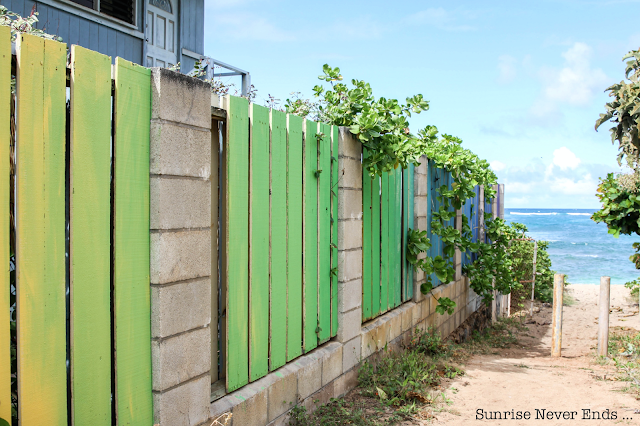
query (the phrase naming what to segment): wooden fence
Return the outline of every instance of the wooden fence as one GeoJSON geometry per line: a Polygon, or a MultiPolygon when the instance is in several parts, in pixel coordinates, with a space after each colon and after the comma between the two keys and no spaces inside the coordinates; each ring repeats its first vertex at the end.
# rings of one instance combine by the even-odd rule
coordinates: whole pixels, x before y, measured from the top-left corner
{"type": "Polygon", "coordinates": [[[385,174],[381,177],[372,177],[363,169],[363,268],[362,317],[363,321],[376,317],[413,297],[413,269],[406,259],[407,231],[413,228],[414,206],[413,186],[414,170],[413,165],[405,171],[399,168],[385,174]]]}
{"type": "Polygon", "coordinates": [[[220,246],[221,256],[221,289],[225,294],[227,331],[219,334],[218,366],[226,380],[226,391],[232,391],[260,378],[337,335],[337,236],[338,128],[249,103],[243,98],[229,97],[222,159],[222,225],[220,246]]]}
{"type": "Polygon", "coordinates": [[[112,69],[111,58],[73,45],[68,70],[66,44],[21,34],[16,42],[15,134],[10,127],[12,101],[10,78],[12,63],[9,27],[0,26],[0,159],[0,205],[3,210],[0,232],[0,255],[4,265],[0,277],[0,301],[4,313],[0,321],[0,418],[11,423],[11,361],[8,349],[11,339],[17,340],[17,403],[20,426],[63,425],[153,424],[151,381],[149,258],[149,126],[151,111],[150,70],[117,58],[112,69]],[[15,249],[16,306],[9,311],[16,320],[17,334],[11,337],[8,310],[11,291],[10,256],[15,249]],[[10,183],[10,142],[15,137],[15,188],[10,183]],[[10,243],[10,200],[15,201],[15,246],[10,243]]]}

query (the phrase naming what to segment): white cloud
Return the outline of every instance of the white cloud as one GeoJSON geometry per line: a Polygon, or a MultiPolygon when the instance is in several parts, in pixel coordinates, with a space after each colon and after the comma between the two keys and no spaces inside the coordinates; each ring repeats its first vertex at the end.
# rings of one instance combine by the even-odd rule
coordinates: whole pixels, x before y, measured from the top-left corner
{"type": "Polygon", "coordinates": [[[517,59],[509,55],[503,55],[498,58],[499,82],[504,83],[508,83],[514,80],[516,76],[516,67],[517,59]]]}
{"type": "Polygon", "coordinates": [[[557,69],[545,67],[540,70],[539,76],[543,84],[543,90],[542,97],[533,104],[531,111],[534,116],[542,117],[556,114],[559,106],[565,104],[576,106],[587,106],[591,104],[595,93],[603,90],[607,84],[607,76],[600,68],[592,68],[591,64],[592,48],[584,43],[576,42],[566,51],[561,54],[564,59],[564,65],[561,69],[557,69]]]}
{"type": "Polygon", "coordinates": [[[405,19],[407,23],[411,24],[431,26],[442,30],[451,31],[470,31],[475,29],[475,27],[460,22],[460,21],[472,19],[474,15],[467,11],[457,10],[448,11],[441,7],[437,8],[429,8],[415,13],[409,16],[405,19]]]}
{"type": "Polygon", "coordinates": [[[496,172],[499,172],[505,169],[506,165],[503,163],[497,160],[495,160],[490,163],[490,167],[496,172]]]}
{"type": "Polygon", "coordinates": [[[347,21],[338,20],[332,24],[327,28],[320,31],[323,35],[324,39],[329,38],[342,41],[347,40],[368,40],[380,38],[383,34],[384,30],[384,26],[369,16],[361,16],[357,17],[352,17],[347,21]]]}
{"type": "Polygon", "coordinates": [[[553,151],[553,164],[557,166],[562,170],[572,169],[576,169],[581,162],[581,161],[571,150],[566,147],[562,147],[553,151]]]}
{"type": "Polygon", "coordinates": [[[553,160],[546,162],[539,158],[535,158],[528,161],[520,161],[514,164],[505,164],[503,169],[497,172],[500,182],[505,184],[506,199],[506,206],[511,207],[554,208],[595,208],[600,204],[595,196],[599,176],[604,176],[611,171],[608,166],[597,164],[584,164],[569,148],[563,147],[553,152],[553,160]]]}
{"type": "Polygon", "coordinates": [[[587,45],[583,43],[575,43],[571,48],[562,54],[565,59],[565,67],[557,72],[551,72],[549,76],[550,77],[545,90],[545,96],[551,100],[581,106],[588,105],[592,98],[596,89],[601,90],[606,83],[607,77],[601,69],[592,69],[590,64],[591,52],[591,48],[587,45]]]}
{"type": "Polygon", "coordinates": [[[550,190],[553,192],[572,196],[583,195],[594,195],[598,184],[597,180],[590,173],[586,173],[579,177],[570,178],[562,177],[554,177],[550,182],[550,190]]]}
{"type": "Polygon", "coordinates": [[[296,38],[294,34],[277,27],[266,18],[254,14],[238,13],[217,13],[213,19],[216,30],[219,34],[224,34],[235,39],[278,42],[287,41],[294,41],[296,38]]]}

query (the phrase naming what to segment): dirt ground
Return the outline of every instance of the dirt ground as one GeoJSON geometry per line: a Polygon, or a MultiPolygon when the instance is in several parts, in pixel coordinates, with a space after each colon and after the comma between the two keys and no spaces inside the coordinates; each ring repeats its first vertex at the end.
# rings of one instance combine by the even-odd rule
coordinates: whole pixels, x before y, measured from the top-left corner
{"type": "MultiPolygon", "coordinates": [[[[483,423],[494,425],[567,424],[581,425],[640,424],[640,403],[634,396],[619,391],[625,386],[623,382],[611,381],[613,369],[597,364],[593,355],[597,342],[597,324],[599,287],[595,285],[579,285],[571,284],[568,293],[575,299],[575,304],[564,307],[562,358],[550,358],[551,330],[551,307],[537,305],[541,308],[527,324],[529,331],[520,335],[520,346],[496,351],[493,355],[475,356],[467,361],[465,368],[467,374],[448,383],[446,394],[451,403],[442,406],[442,411],[435,414],[436,420],[427,424],[436,425],[475,425],[483,423]],[[498,420],[476,419],[479,410],[494,412],[498,411],[531,412],[531,420],[498,420]],[[556,412],[568,412],[569,419],[550,419],[536,419],[543,409],[556,412]],[[594,420],[593,410],[606,413],[607,409],[609,419],[594,420]],[[587,419],[584,410],[590,410],[587,419]],[[611,419],[615,410],[617,419],[611,419]]],[[[627,296],[629,291],[621,285],[611,286],[611,308],[610,325],[640,329],[637,300],[633,303],[627,296]]]]}

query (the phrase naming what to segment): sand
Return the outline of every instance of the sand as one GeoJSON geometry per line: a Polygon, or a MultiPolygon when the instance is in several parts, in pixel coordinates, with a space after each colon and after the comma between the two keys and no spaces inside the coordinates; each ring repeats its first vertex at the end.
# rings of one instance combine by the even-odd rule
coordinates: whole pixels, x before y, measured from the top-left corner
{"type": "MultiPolygon", "coordinates": [[[[575,302],[574,306],[564,306],[562,358],[550,358],[551,324],[551,307],[540,307],[540,311],[534,315],[534,323],[528,323],[528,336],[520,336],[521,346],[497,351],[497,355],[474,356],[466,364],[466,375],[450,382],[445,395],[452,401],[443,412],[435,413],[437,420],[431,423],[437,425],[471,425],[484,424],[499,425],[564,424],[585,425],[640,424],[640,403],[632,394],[620,392],[626,383],[611,380],[613,371],[612,367],[597,365],[594,355],[596,346],[599,286],[570,284],[569,291],[575,302]],[[500,411],[529,412],[531,420],[477,420],[478,410],[500,411]],[[608,411],[609,420],[584,419],[584,410],[589,410],[589,417],[595,417],[593,411],[599,412],[602,419],[608,411]],[[552,412],[553,419],[539,419],[540,415],[547,416],[549,411],[561,413],[559,421],[552,412]],[[615,411],[616,420],[611,419],[615,411]]],[[[637,301],[634,306],[627,289],[619,285],[611,287],[611,306],[610,327],[620,326],[640,329],[637,301]]]]}

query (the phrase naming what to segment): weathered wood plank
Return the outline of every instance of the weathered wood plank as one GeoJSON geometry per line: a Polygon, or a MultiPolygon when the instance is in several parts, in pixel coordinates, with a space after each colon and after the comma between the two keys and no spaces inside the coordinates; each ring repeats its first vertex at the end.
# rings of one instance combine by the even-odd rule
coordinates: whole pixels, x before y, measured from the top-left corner
{"type": "MultiPolygon", "coordinates": [[[[414,186],[415,166],[411,163],[408,170],[409,171],[408,182],[408,213],[407,224],[408,228],[407,231],[414,229],[414,206],[415,208],[414,200],[415,202],[414,186]]],[[[407,267],[408,271],[408,277],[407,286],[408,284],[407,299],[405,300],[411,300],[414,295],[414,287],[413,283],[414,279],[414,267],[408,263],[407,267]]]]}
{"type": "Polygon", "coordinates": [[[303,207],[304,211],[304,294],[304,349],[306,353],[318,345],[318,337],[316,331],[318,324],[317,314],[318,310],[318,255],[317,251],[318,233],[318,223],[317,216],[318,206],[317,202],[318,176],[318,158],[317,123],[307,120],[304,125],[305,132],[304,145],[304,164],[303,179],[304,203],[303,207]]]}
{"type": "Polygon", "coordinates": [[[285,305],[287,298],[287,149],[286,114],[276,110],[271,110],[271,164],[270,209],[271,213],[270,282],[270,370],[275,370],[286,363],[287,336],[287,310],[285,305]]]}
{"type": "Polygon", "coordinates": [[[332,146],[331,163],[331,245],[331,266],[332,270],[331,279],[331,337],[336,336],[338,327],[338,277],[337,273],[338,263],[338,185],[339,175],[338,171],[339,141],[339,130],[337,126],[331,126],[331,142],[332,146]]]}
{"type": "Polygon", "coordinates": [[[22,426],[51,425],[67,425],[66,326],[65,289],[65,194],[66,44],[23,34],[17,38],[17,156],[16,197],[17,317],[18,325],[18,370],[19,416],[22,426]]]}
{"type": "Polygon", "coordinates": [[[11,69],[11,51],[10,30],[9,26],[0,26],[0,160],[0,212],[0,276],[0,336],[0,418],[11,425],[11,371],[10,338],[10,267],[9,262],[11,254],[10,249],[10,230],[9,226],[10,206],[10,165],[9,161],[10,151],[10,109],[11,95],[10,91],[11,69]]]}
{"type": "Polygon", "coordinates": [[[402,174],[402,168],[398,167],[395,171],[395,198],[394,209],[395,217],[394,224],[395,230],[394,234],[395,240],[394,245],[395,249],[394,251],[396,284],[394,288],[395,292],[394,298],[395,300],[395,306],[399,306],[402,302],[402,262],[403,258],[402,253],[402,174]]]}
{"type": "Polygon", "coordinates": [[[408,270],[406,256],[407,244],[408,222],[408,169],[403,169],[402,172],[402,236],[401,234],[402,242],[401,258],[402,280],[402,301],[406,300],[408,295],[408,289],[409,285],[408,278],[408,270]]]}
{"type": "MultiPolygon", "coordinates": [[[[373,266],[372,259],[372,240],[371,236],[372,222],[372,204],[371,200],[372,190],[372,179],[367,170],[363,166],[362,175],[363,188],[362,195],[362,207],[363,211],[362,232],[362,268],[362,319],[364,321],[372,317],[372,270],[373,266]]],[[[368,157],[368,151],[363,147],[363,156],[368,157]]]]}
{"type": "Polygon", "coordinates": [[[228,392],[237,389],[248,383],[249,379],[249,280],[248,276],[249,214],[249,133],[248,100],[230,95],[224,103],[229,106],[228,112],[226,146],[226,163],[227,181],[225,222],[226,220],[226,269],[228,290],[226,311],[228,324],[226,365],[227,369],[226,378],[228,392]]]}
{"type": "Polygon", "coordinates": [[[390,173],[383,173],[381,180],[381,225],[380,229],[381,241],[381,273],[380,296],[380,313],[386,312],[389,307],[389,299],[388,295],[390,271],[389,256],[389,181],[390,173]]]}
{"type": "Polygon", "coordinates": [[[149,152],[150,148],[149,127],[151,112],[150,70],[117,57],[115,61],[114,134],[114,210],[113,268],[116,369],[116,414],[119,425],[147,425],[153,422],[151,378],[151,348],[148,342],[151,338],[150,317],[150,278],[149,274],[150,254],[149,231],[150,227],[149,206],[150,195],[149,182],[149,152]]]}
{"type": "Polygon", "coordinates": [[[250,339],[249,343],[250,357],[249,367],[250,381],[253,381],[267,374],[268,370],[269,318],[269,142],[269,109],[255,104],[250,104],[250,115],[251,130],[250,143],[250,226],[249,285],[250,297],[249,301],[250,339]]]}
{"type": "Polygon", "coordinates": [[[388,309],[393,309],[396,305],[396,295],[397,277],[396,242],[397,238],[396,227],[395,225],[397,220],[396,207],[396,169],[389,171],[388,192],[388,232],[389,236],[388,245],[388,258],[389,256],[388,267],[389,280],[388,287],[388,309]]]}
{"type": "Polygon", "coordinates": [[[381,212],[380,177],[376,176],[372,181],[371,190],[371,253],[372,275],[371,273],[372,289],[372,294],[371,298],[372,306],[371,311],[372,317],[377,316],[380,311],[381,283],[381,246],[380,242],[381,238],[381,212]]]}
{"type": "Polygon", "coordinates": [[[319,123],[319,131],[322,135],[318,148],[318,168],[319,172],[318,181],[318,255],[318,325],[319,329],[318,334],[319,343],[327,341],[331,334],[331,210],[331,129],[331,125],[319,123]]]}
{"type": "Polygon", "coordinates": [[[288,267],[287,272],[287,362],[302,354],[303,326],[303,208],[303,121],[299,116],[287,115],[288,148],[287,159],[287,217],[288,223],[287,238],[288,258],[287,263],[288,267]]]}
{"type": "Polygon", "coordinates": [[[111,58],[78,46],[72,46],[71,52],[70,193],[70,260],[71,368],[72,412],[75,424],[111,424],[111,300],[110,280],[111,208],[111,58]]]}

